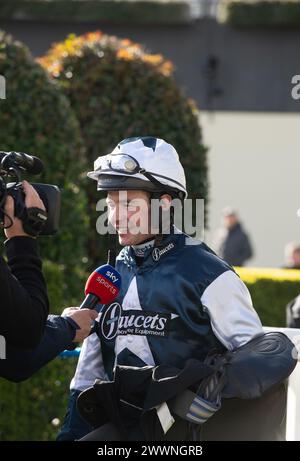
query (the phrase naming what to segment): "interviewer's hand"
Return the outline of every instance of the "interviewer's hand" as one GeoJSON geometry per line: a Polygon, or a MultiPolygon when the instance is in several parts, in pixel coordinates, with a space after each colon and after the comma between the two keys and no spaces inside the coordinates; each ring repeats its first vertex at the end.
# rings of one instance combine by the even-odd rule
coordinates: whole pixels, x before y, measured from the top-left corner
{"type": "MultiPolygon", "coordinates": [[[[8,239],[17,236],[28,236],[34,238],[25,232],[23,228],[22,221],[14,216],[14,201],[12,197],[8,196],[6,200],[5,206],[5,210],[6,214],[10,217],[13,223],[12,226],[5,230],[5,234],[8,239]]],[[[25,205],[27,208],[34,207],[40,208],[45,211],[45,207],[37,192],[26,180],[22,181],[23,189],[25,196],[25,205]]],[[[5,215],[5,226],[10,225],[10,220],[5,215]]]]}
{"type": "Polygon", "coordinates": [[[81,329],[76,330],[76,334],[72,342],[81,342],[89,335],[93,321],[99,316],[98,312],[94,310],[90,309],[80,309],[77,307],[69,307],[62,312],[62,316],[67,316],[73,319],[80,328],[81,329]]]}

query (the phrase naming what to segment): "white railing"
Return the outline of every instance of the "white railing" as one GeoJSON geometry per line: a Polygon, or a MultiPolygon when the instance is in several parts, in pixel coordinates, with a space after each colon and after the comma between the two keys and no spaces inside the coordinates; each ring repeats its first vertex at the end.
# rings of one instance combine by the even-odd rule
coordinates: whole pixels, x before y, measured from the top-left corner
{"type": "MultiPolygon", "coordinates": [[[[300,441],[300,355],[299,353],[298,363],[292,374],[290,376],[288,382],[287,408],[286,423],[286,441],[300,441]]],[[[300,351],[300,329],[284,328],[264,327],[264,332],[275,331],[279,331],[287,335],[292,342],[294,343],[297,350],[300,351]]]]}

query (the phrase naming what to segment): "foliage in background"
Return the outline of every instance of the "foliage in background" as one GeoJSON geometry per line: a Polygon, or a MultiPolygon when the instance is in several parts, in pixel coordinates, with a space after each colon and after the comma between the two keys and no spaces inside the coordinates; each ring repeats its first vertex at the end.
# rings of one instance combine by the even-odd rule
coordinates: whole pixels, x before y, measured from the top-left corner
{"type": "MultiPolygon", "coordinates": [[[[86,257],[86,249],[88,218],[85,193],[82,187],[83,181],[81,175],[85,167],[83,151],[83,145],[80,134],[80,128],[67,99],[56,82],[52,80],[42,67],[34,61],[26,47],[3,32],[0,32],[0,74],[6,78],[6,99],[0,101],[0,150],[9,151],[14,150],[28,153],[39,157],[43,160],[45,167],[45,172],[38,176],[22,175],[33,182],[41,182],[59,185],[62,192],[62,205],[60,231],[55,237],[41,236],[39,239],[43,258],[59,265],[72,280],[76,266],[83,266],[82,259],[86,257]]],[[[80,295],[83,290],[80,286],[80,295]]]]}
{"type": "Polygon", "coordinates": [[[38,372],[35,376],[24,382],[20,383],[13,383],[0,379],[0,441],[44,441],[55,440],[59,428],[62,422],[66,411],[68,394],[70,380],[73,375],[77,360],[74,358],[57,358],[48,365],[38,372]]]}
{"type": "Polygon", "coordinates": [[[287,304],[300,293],[300,270],[294,270],[276,269],[246,268],[236,268],[238,273],[247,286],[252,296],[253,304],[265,326],[286,327],[286,313],[285,308],[287,304]]]}
{"type": "Polygon", "coordinates": [[[300,27],[300,6],[298,0],[222,0],[218,2],[214,0],[209,1],[193,0],[45,0],[0,0],[0,20],[34,21],[61,22],[97,22],[104,24],[171,25],[188,25],[192,26],[195,20],[201,20],[205,18],[213,18],[222,23],[224,22],[235,27],[272,27],[287,28],[300,27]]]}
{"type": "MultiPolygon", "coordinates": [[[[79,121],[81,132],[86,148],[86,158],[91,170],[96,157],[108,153],[121,140],[125,137],[147,135],[161,137],[175,146],[187,173],[187,183],[190,197],[200,197],[206,199],[208,194],[207,177],[206,150],[202,143],[202,137],[199,125],[197,108],[192,101],[186,98],[174,80],[172,63],[160,55],[148,54],[143,47],[128,40],[105,35],[98,31],[80,36],[71,35],[63,42],[54,45],[47,55],[39,61],[57,81],[67,96],[79,121]]],[[[89,198],[89,212],[92,224],[89,236],[89,258],[96,264],[104,255],[102,249],[106,245],[100,237],[95,235],[95,224],[96,218],[95,205],[100,196],[96,192],[96,183],[92,181],[87,190],[89,198]]]]}
{"type": "Polygon", "coordinates": [[[97,21],[113,23],[148,24],[185,24],[192,20],[193,14],[190,2],[183,0],[179,0],[167,2],[159,0],[138,1],[114,0],[52,0],[48,1],[40,0],[1,0],[0,5],[0,19],[31,20],[42,20],[59,22],[62,21],[97,21]]]}

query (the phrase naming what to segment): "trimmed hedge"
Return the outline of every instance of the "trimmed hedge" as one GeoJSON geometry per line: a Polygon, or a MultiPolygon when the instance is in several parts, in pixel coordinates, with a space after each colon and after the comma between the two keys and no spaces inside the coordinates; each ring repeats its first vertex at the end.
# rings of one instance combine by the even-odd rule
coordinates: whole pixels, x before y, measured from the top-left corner
{"type": "Polygon", "coordinates": [[[0,150],[18,150],[36,155],[42,159],[45,165],[45,171],[42,175],[30,177],[32,181],[56,184],[62,189],[62,207],[60,232],[54,237],[41,237],[40,241],[43,249],[44,258],[67,264],[76,264],[79,258],[85,257],[85,242],[86,238],[84,234],[87,218],[85,196],[80,187],[81,183],[79,176],[84,168],[83,144],[80,135],[79,126],[68,101],[56,83],[51,80],[43,68],[33,60],[27,48],[3,32],[0,32],[0,74],[6,78],[6,100],[1,100],[0,123],[0,150]]]}
{"type": "MultiPolygon", "coordinates": [[[[202,136],[198,121],[198,113],[195,104],[184,95],[174,80],[172,63],[160,55],[148,54],[143,47],[126,39],[122,40],[97,31],[80,36],[71,35],[63,42],[54,45],[47,55],[38,60],[64,90],[79,121],[82,135],[86,148],[86,156],[89,169],[93,169],[93,162],[100,155],[107,154],[121,139],[132,136],[144,136],[148,135],[161,137],[175,146],[187,173],[187,182],[190,198],[200,197],[206,199],[208,194],[207,175],[206,150],[202,143],[202,136]]],[[[96,266],[104,256],[105,240],[96,234],[95,227],[97,216],[95,209],[99,195],[96,191],[96,183],[88,179],[87,188],[91,226],[89,236],[89,258],[96,266]]]]}
{"type": "MultiPolygon", "coordinates": [[[[82,269],[82,259],[86,254],[86,234],[87,214],[85,196],[81,189],[79,175],[84,168],[83,145],[80,137],[78,123],[66,98],[56,83],[51,80],[43,68],[33,60],[27,48],[4,33],[0,31],[0,74],[6,78],[6,100],[1,100],[0,123],[0,150],[20,150],[40,156],[45,163],[46,171],[42,176],[30,178],[36,182],[47,182],[59,185],[62,190],[62,211],[61,230],[56,237],[40,237],[43,257],[49,259],[44,262],[44,270],[47,281],[52,312],[60,313],[63,307],[77,305],[82,297],[86,275],[82,269]]],[[[27,382],[19,385],[0,380],[0,440],[45,440],[54,438],[56,430],[51,422],[54,417],[62,417],[65,411],[68,387],[75,365],[75,360],[64,361],[57,359],[27,382]]]]}
{"type": "Polygon", "coordinates": [[[88,223],[87,203],[85,193],[82,187],[82,179],[81,174],[85,167],[84,151],[78,123],[67,99],[57,84],[38,63],[34,61],[27,48],[19,42],[15,41],[4,32],[0,32],[0,74],[6,78],[6,100],[1,100],[0,121],[0,149],[6,151],[14,150],[26,152],[40,157],[45,165],[45,172],[38,176],[22,175],[33,182],[42,182],[59,185],[62,192],[62,204],[60,230],[56,236],[51,237],[41,236],[39,240],[43,259],[59,263],[69,276],[68,284],[72,289],[65,286],[65,306],[75,297],[80,299],[82,295],[83,285],[79,286],[76,268],[84,265],[82,261],[86,258],[87,233],[88,223]]]}
{"type": "Polygon", "coordinates": [[[54,0],[50,1],[36,0],[28,0],[24,1],[20,0],[1,0],[0,7],[0,19],[29,20],[42,20],[59,22],[64,21],[77,21],[81,22],[96,21],[106,22],[120,24],[120,23],[141,24],[183,24],[191,22],[193,14],[189,2],[182,0],[168,2],[156,0],[143,1],[109,0],[54,0]]]}
{"type": "Polygon", "coordinates": [[[300,27],[300,3],[296,1],[259,1],[255,2],[229,1],[225,6],[226,23],[235,27],[255,27],[259,26],[268,27],[279,27],[281,28],[300,27]]]}
{"type": "Polygon", "coordinates": [[[55,440],[59,427],[63,420],[66,410],[70,381],[73,375],[77,360],[74,358],[57,358],[37,373],[30,379],[21,383],[13,383],[0,379],[0,441],[44,441],[55,440]]]}
{"type": "Polygon", "coordinates": [[[300,270],[271,269],[249,268],[235,268],[238,273],[247,286],[251,294],[254,306],[258,313],[264,326],[282,327],[286,327],[286,304],[300,293],[300,270]]]}

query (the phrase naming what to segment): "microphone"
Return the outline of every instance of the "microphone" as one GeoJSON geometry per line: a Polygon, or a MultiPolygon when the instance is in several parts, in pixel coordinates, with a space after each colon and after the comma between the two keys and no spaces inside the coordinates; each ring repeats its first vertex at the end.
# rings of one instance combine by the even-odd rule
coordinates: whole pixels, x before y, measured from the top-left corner
{"type": "Polygon", "coordinates": [[[102,304],[107,304],[114,300],[118,295],[120,290],[121,284],[121,276],[115,268],[108,264],[106,264],[96,269],[89,277],[86,283],[85,289],[85,293],[86,297],[80,306],[80,309],[88,308],[93,310],[99,302],[102,304]]]}
{"type": "Polygon", "coordinates": [[[38,158],[27,154],[22,152],[8,152],[0,151],[0,156],[1,166],[4,170],[13,167],[20,167],[33,174],[37,174],[41,173],[44,169],[44,165],[42,161],[38,158]]]}

